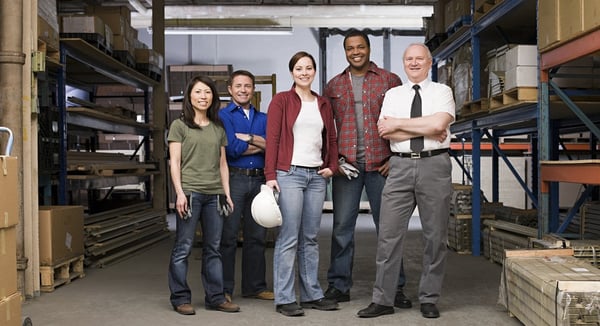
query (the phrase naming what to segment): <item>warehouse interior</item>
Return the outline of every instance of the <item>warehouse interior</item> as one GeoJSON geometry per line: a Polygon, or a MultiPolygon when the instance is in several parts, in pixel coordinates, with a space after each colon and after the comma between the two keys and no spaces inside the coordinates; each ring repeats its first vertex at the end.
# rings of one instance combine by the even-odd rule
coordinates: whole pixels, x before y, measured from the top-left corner
{"type": "MultiPolygon", "coordinates": [[[[313,54],[318,63],[315,91],[321,92],[326,82],[347,66],[342,47],[344,32],[355,27],[370,34],[373,62],[406,80],[400,58],[408,43],[425,42],[433,55],[432,79],[453,88],[457,117],[451,128],[454,194],[449,218],[448,247],[451,251],[441,304],[443,324],[598,325],[600,318],[600,274],[597,253],[600,246],[599,162],[597,158],[600,118],[600,59],[600,4],[594,0],[389,0],[385,1],[321,0],[285,1],[276,0],[232,1],[189,0],[15,0],[0,3],[0,140],[3,169],[0,179],[0,299],[0,325],[69,325],[88,317],[87,324],[112,324],[261,323],[274,324],[281,318],[269,303],[240,298],[241,315],[202,312],[189,319],[171,312],[166,277],[167,256],[173,240],[173,208],[165,136],[170,121],[179,116],[184,81],[196,74],[205,74],[216,80],[223,103],[229,100],[225,83],[232,70],[248,69],[258,77],[254,105],[266,113],[272,95],[290,88],[292,80],[287,69],[288,57],[299,49],[313,54]]],[[[355,267],[355,299],[333,314],[315,311],[293,324],[340,322],[351,324],[371,322],[356,318],[356,312],[370,302],[376,240],[368,206],[363,209],[356,237],[362,245],[355,267]]],[[[417,210],[407,249],[408,293],[415,300],[422,250],[417,210]]],[[[331,208],[328,193],[320,235],[320,274],[325,280],[331,232],[331,208]]],[[[377,319],[372,323],[430,325],[416,310],[397,310],[395,314],[377,319]]],[[[196,306],[202,306],[200,278],[194,284],[196,306]]],[[[189,274],[199,275],[199,259],[189,274]]]]}

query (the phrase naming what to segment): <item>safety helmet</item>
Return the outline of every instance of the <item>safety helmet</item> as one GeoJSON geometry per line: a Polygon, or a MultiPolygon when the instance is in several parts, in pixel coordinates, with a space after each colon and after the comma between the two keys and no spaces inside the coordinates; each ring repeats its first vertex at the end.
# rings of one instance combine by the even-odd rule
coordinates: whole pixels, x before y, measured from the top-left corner
{"type": "Polygon", "coordinates": [[[270,228],[280,226],[282,223],[282,216],[273,190],[266,185],[261,185],[261,190],[254,198],[251,205],[251,211],[253,218],[256,222],[258,224],[266,228],[270,228]]]}

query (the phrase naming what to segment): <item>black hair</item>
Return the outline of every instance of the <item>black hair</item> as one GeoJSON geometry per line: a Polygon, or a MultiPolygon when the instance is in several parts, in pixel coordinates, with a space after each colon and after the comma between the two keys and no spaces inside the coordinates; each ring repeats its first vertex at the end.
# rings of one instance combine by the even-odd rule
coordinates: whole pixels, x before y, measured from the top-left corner
{"type": "Polygon", "coordinates": [[[209,77],[201,75],[197,75],[190,79],[187,84],[182,105],[182,114],[181,119],[188,127],[192,128],[201,129],[199,125],[194,122],[195,112],[191,100],[191,93],[195,85],[200,82],[206,84],[210,88],[213,95],[212,101],[207,112],[207,118],[212,122],[222,127],[223,125],[218,115],[218,112],[220,108],[220,103],[219,94],[214,81],[209,77]]]}

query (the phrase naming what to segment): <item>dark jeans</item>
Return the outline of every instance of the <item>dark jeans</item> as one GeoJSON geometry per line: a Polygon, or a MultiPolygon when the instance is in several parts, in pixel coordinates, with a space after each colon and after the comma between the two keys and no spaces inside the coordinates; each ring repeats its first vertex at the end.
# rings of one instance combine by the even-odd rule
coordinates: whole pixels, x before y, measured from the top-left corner
{"type": "MultiPolygon", "coordinates": [[[[333,216],[333,227],[331,249],[330,266],[327,275],[329,285],[343,292],[349,291],[353,284],[352,275],[355,242],[354,235],[363,187],[366,191],[376,231],[379,232],[379,217],[382,191],[385,184],[386,178],[377,171],[366,172],[363,165],[359,165],[358,168],[360,172],[357,178],[349,180],[344,176],[334,176],[332,184],[333,216]]],[[[402,265],[399,276],[398,289],[402,289],[405,284],[404,270],[402,265]]]]}
{"type": "Polygon", "coordinates": [[[230,294],[234,293],[236,249],[240,225],[242,225],[243,242],[242,249],[242,296],[250,296],[255,295],[267,289],[265,277],[266,269],[265,255],[266,229],[255,222],[251,214],[251,204],[254,197],[260,190],[260,186],[266,182],[264,176],[247,176],[233,171],[230,175],[230,192],[234,207],[232,214],[225,218],[220,248],[223,264],[223,270],[224,292],[230,294]]]}
{"type": "Polygon", "coordinates": [[[223,226],[223,219],[217,212],[217,195],[209,195],[193,192],[190,196],[190,204],[192,211],[192,217],[183,220],[178,214],[176,218],[176,237],[174,246],[171,253],[168,276],[169,286],[171,292],[170,299],[172,305],[176,306],[186,303],[191,303],[191,291],[187,282],[188,258],[191,252],[197,224],[200,220],[203,235],[202,244],[202,266],[201,273],[203,285],[205,292],[205,306],[215,306],[225,302],[223,290],[223,271],[219,247],[223,226]]]}

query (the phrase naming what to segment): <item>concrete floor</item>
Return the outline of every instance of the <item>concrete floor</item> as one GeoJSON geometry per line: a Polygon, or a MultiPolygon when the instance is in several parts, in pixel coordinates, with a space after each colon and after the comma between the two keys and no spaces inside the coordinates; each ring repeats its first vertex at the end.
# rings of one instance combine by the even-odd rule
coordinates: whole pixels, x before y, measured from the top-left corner
{"type": "MultiPolygon", "coordinates": [[[[233,300],[241,306],[241,312],[234,314],[205,310],[200,275],[200,249],[194,248],[188,279],[193,289],[193,303],[196,307],[197,314],[193,316],[182,316],[173,311],[168,300],[167,268],[173,238],[165,240],[129,259],[101,269],[87,269],[85,277],[58,288],[54,291],[26,301],[23,305],[23,315],[31,318],[33,325],[58,326],[85,325],[89,326],[124,325],[130,326],[179,325],[261,325],[400,325],[522,325],[517,319],[510,317],[507,311],[497,304],[501,266],[490,262],[484,258],[450,252],[442,297],[438,305],[442,318],[430,320],[421,316],[416,296],[422,253],[420,224],[416,216],[411,221],[411,231],[407,239],[405,267],[408,277],[405,293],[413,300],[413,308],[407,310],[397,309],[395,314],[369,319],[357,318],[356,313],[371,302],[372,283],[374,279],[374,260],[376,249],[376,238],[370,215],[361,214],[357,228],[354,279],[350,302],[340,304],[340,310],[331,312],[307,310],[304,317],[287,317],[275,312],[273,302],[242,298],[236,292],[233,300]]],[[[320,250],[321,254],[320,271],[322,286],[326,289],[326,271],[328,266],[332,218],[331,214],[324,214],[321,232],[320,250]]],[[[272,280],[272,266],[268,266],[268,282],[272,280]]],[[[269,248],[267,261],[272,261],[273,248],[269,248]]]]}

